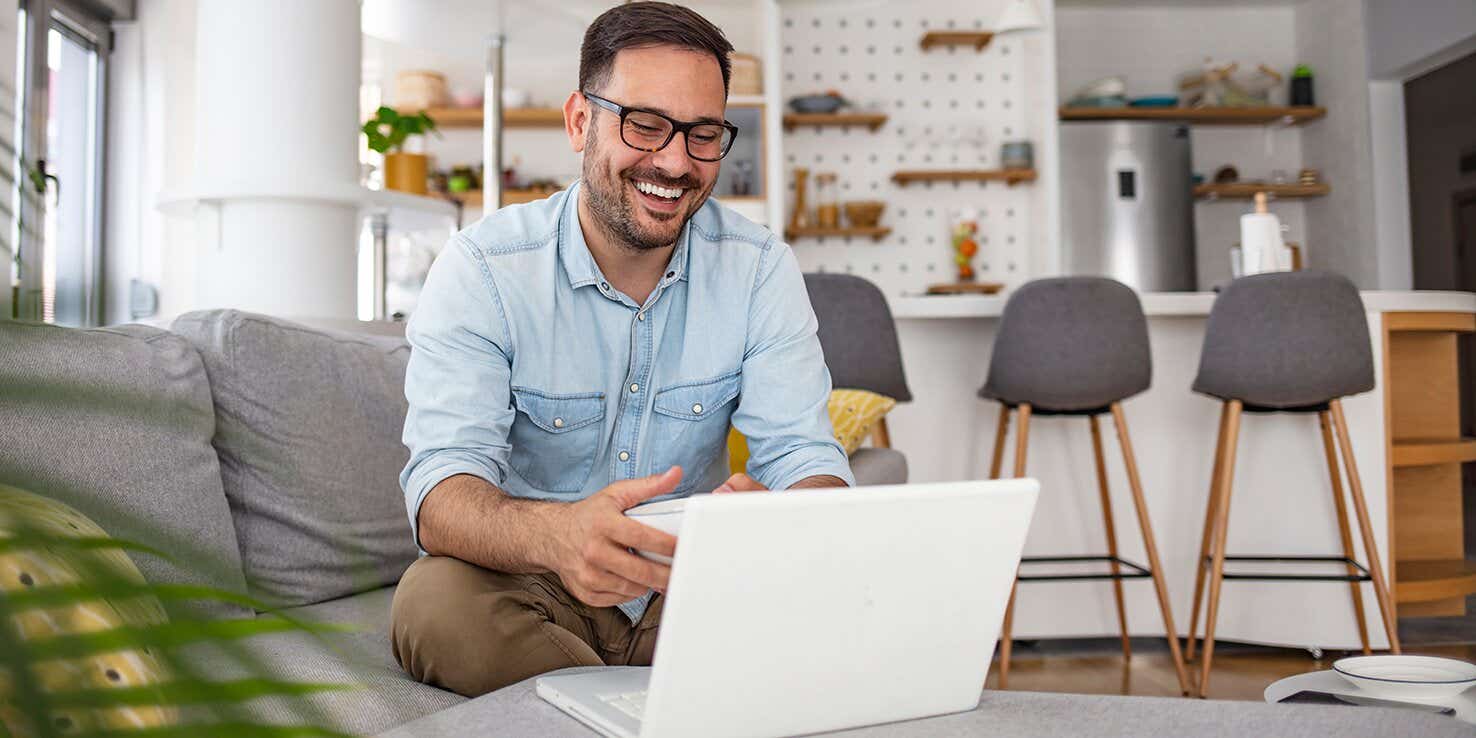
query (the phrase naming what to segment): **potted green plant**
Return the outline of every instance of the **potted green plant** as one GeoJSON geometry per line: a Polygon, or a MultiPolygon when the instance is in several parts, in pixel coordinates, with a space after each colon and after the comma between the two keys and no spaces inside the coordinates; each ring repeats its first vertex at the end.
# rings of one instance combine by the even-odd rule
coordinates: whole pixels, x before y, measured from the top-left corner
{"type": "Polygon", "coordinates": [[[417,194],[427,194],[428,157],[423,154],[404,152],[403,147],[411,135],[422,135],[436,131],[436,124],[424,110],[414,114],[403,114],[387,106],[381,106],[360,130],[367,136],[369,148],[384,155],[384,184],[386,188],[417,194]]]}

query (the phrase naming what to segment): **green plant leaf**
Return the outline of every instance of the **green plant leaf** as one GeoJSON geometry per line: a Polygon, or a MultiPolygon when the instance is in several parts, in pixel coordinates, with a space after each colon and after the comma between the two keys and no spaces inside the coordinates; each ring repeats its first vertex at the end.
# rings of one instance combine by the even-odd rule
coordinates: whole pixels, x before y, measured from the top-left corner
{"type": "Polygon", "coordinates": [[[0,553],[39,548],[57,548],[79,550],[96,550],[119,549],[135,551],[152,555],[165,560],[172,560],[167,554],[146,545],[108,537],[83,537],[71,538],[31,529],[24,529],[11,533],[4,533],[4,537],[0,539],[0,553]]]}
{"type": "Polygon", "coordinates": [[[376,116],[381,122],[393,125],[402,117],[394,108],[387,106],[381,106],[376,111],[376,116]]]}

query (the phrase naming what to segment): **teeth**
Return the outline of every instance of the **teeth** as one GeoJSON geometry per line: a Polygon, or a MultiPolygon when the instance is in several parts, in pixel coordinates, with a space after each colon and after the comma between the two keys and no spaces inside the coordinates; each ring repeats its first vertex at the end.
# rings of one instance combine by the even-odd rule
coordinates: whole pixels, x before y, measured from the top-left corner
{"type": "Polygon", "coordinates": [[[683,194],[684,190],[680,189],[673,189],[661,187],[654,184],[642,181],[635,181],[636,188],[641,192],[669,199],[674,199],[679,197],[683,194]]]}

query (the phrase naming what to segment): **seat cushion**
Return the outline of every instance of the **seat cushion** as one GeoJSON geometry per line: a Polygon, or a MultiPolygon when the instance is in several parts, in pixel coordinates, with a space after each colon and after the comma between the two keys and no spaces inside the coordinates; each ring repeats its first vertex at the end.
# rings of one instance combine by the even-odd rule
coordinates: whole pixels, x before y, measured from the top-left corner
{"type": "Polygon", "coordinates": [[[870,486],[900,484],[905,484],[908,477],[908,470],[906,457],[902,452],[888,448],[868,448],[860,448],[850,458],[850,465],[858,486],[870,486]]]}
{"type": "Polygon", "coordinates": [[[374,734],[467,701],[463,696],[414,681],[397,666],[388,667],[343,651],[338,640],[324,641],[304,632],[281,632],[253,637],[240,642],[240,651],[228,651],[219,645],[200,644],[186,649],[183,656],[200,677],[211,681],[263,677],[304,683],[325,683],[345,685],[348,689],[314,694],[308,698],[262,697],[244,703],[248,719],[278,725],[314,725],[354,735],[374,734]]]}
{"type": "Polygon", "coordinates": [[[353,632],[327,634],[323,637],[344,655],[357,662],[395,669],[400,669],[393,655],[390,637],[390,615],[395,586],[390,586],[311,605],[281,610],[285,615],[307,621],[355,627],[353,632]]]}
{"type": "Polygon", "coordinates": [[[214,443],[221,460],[221,474],[230,504],[248,585],[256,596],[275,605],[294,606],[320,602],[394,583],[417,555],[397,478],[409,455],[400,438],[407,407],[402,387],[409,350],[405,339],[312,329],[288,321],[230,310],[184,314],[172,326],[199,350],[209,376],[218,420],[214,443]]]}
{"type": "MultiPolygon", "coordinates": [[[[150,582],[209,585],[239,593],[246,593],[237,543],[214,448],[215,415],[205,368],[198,353],[184,340],[164,330],[136,325],[86,330],[0,320],[0,481],[64,502],[101,525],[112,536],[148,544],[169,556],[169,561],[138,552],[129,554],[150,582]]],[[[251,611],[239,605],[215,601],[198,606],[203,613],[218,616],[247,616],[251,611]]]]}

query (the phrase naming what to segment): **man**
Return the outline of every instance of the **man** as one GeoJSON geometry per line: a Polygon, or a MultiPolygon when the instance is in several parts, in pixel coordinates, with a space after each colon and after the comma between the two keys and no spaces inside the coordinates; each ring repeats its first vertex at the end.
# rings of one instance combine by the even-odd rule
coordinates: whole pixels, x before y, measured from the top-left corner
{"type": "Polygon", "coordinates": [[[407,570],[394,598],[392,641],[398,663],[419,680],[472,697],[552,669],[593,665],[649,665],[670,568],[632,553],[632,549],[672,556],[676,539],[625,517],[624,510],[659,495],[852,485],[847,459],[834,439],[826,410],[830,383],[816,335],[816,322],[795,257],[772,233],[708,199],[734,134],[724,120],[731,46],[718,29],[690,9],[665,3],[641,2],[617,6],[593,21],[582,43],[578,88],[563,105],[571,148],[583,154],[582,180],[547,200],[502,209],[456,235],[433,266],[407,333],[412,349],[405,387],[410,407],[403,436],[413,455],[401,478],[417,543],[427,554],[407,570]],[[746,435],[751,451],[748,475],[727,476],[725,447],[730,424],[746,435]]]}

